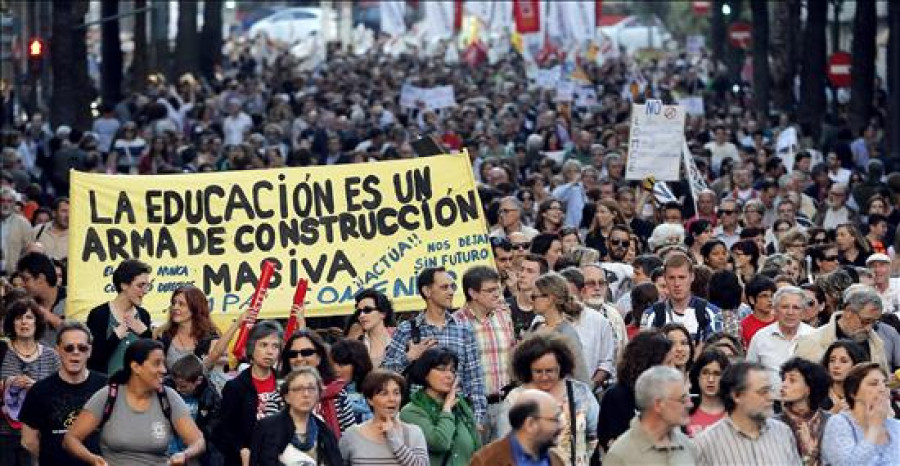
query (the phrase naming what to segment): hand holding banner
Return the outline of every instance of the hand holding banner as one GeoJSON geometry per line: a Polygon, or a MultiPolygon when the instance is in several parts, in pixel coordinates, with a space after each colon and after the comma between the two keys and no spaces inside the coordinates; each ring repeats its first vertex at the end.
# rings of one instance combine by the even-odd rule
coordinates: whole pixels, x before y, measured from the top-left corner
{"type": "Polygon", "coordinates": [[[251,300],[249,311],[249,318],[242,323],[233,351],[234,357],[238,360],[242,360],[245,355],[245,347],[250,329],[255,325],[257,317],[263,301],[266,297],[269,286],[275,270],[274,264],[270,261],[264,261],[259,280],[251,300]]]}
{"type": "Polygon", "coordinates": [[[304,305],[306,293],[308,288],[308,279],[301,279],[298,283],[294,296],[292,310],[289,319],[285,328],[284,337],[286,342],[298,327],[298,320],[299,318],[297,308],[304,305]]]}

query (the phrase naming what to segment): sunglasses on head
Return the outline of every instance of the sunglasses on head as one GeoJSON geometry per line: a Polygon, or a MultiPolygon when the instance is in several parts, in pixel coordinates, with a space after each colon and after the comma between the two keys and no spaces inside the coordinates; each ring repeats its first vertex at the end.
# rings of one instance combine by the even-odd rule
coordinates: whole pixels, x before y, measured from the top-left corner
{"type": "Polygon", "coordinates": [[[90,345],[84,344],[69,344],[62,347],[63,352],[68,353],[74,353],[76,350],[81,353],[87,353],[90,349],[90,345]]]}
{"type": "Polygon", "coordinates": [[[288,359],[295,358],[299,356],[302,357],[309,357],[318,353],[315,349],[307,348],[306,349],[296,350],[287,350],[285,353],[288,359]]]}
{"type": "Polygon", "coordinates": [[[374,312],[379,311],[379,309],[375,307],[369,306],[363,306],[365,307],[358,308],[357,311],[361,314],[368,314],[374,312]]]}

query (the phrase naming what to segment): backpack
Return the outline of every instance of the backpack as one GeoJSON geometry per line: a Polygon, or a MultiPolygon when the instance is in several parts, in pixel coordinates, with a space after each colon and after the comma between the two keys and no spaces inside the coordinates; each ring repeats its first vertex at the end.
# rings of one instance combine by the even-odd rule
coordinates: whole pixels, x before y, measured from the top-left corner
{"type": "MultiPolygon", "coordinates": [[[[695,344],[705,339],[708,325],[711,323],[707,312],[707,301],[701,298],[694,297],[692,302],[696,303],[695,314],[698,324],[698,330],[694,337],[695,344]]],[[[651,307],[653,314],[651,328],[661,328],[666,322],[666,302],[657,302],[651,307]]]]}
{"type": "MultiPolygon", "coordinates": [[[[110,383],[108,387],[109,389],[108,396],[103,409],[101,421],[97,429],[101,429],[111,417],[117,398],[119,389],[119,385],[115,383],[110,383]]],[[[172,421],[172,417],[171,406],[164,386],[157,394],[163,413],[172,428],[173,434],[175,431],[175,427],[172,421]]]]}

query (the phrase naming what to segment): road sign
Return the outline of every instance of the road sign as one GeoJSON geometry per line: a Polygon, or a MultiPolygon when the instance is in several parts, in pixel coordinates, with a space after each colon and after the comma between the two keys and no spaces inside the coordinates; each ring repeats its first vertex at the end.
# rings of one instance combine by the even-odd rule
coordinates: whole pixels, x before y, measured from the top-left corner
{"type": "Polygon", "coordinates": [[[745,49],[749,48],[752,39],[751,30],[751,25],[746,22],[739,21],[731,24],[728,29],[728,38],[729,42],[733,47],[745,49]]]}
{"type": "Polygon", "coordinates": [[[828,61],[827,75],[829,80],[834,87],[849,87],[851,82],[851,56],[848,52],[834,52],[829,58],[828,61]]]}

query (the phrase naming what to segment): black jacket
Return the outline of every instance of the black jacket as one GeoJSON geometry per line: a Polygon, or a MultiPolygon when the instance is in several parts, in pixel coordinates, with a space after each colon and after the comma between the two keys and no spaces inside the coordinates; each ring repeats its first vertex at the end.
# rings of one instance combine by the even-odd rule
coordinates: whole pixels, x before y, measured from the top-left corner
{"type": "Polygon", "coordinates": [[[251,368],[247,368],[225,384],[222,393],[222,404],[220,424],[214,432],[213,440],[225,459],[225,465],[241,466],[240,450],[244,448],[250,448],[253,434],[257,421],[257,414],[258,394],[252,380],[251,368]]]}
{"type": "MultiPolygon", "coordinates": [[[[260,420],[257,425],[253,437],[250,466],[281,466],[278,458],[287,446],[295,432],[295,425],[287,409],[279,413],[260,420]]],[[[316,447],[317,464],[327,466],[339,466],[343,464],[339,449],[337,438],[322,420],[312,414],[318,429],[318,435],[316,447]]]]}
{"type": "MultiPolygon", "coordinates": [[[[94,308],[89,312],[86,323],[93,336],[92,351],[87,365],[90,370],[102,373],[108,374],[108,364],[110,357],[121,340],[114,332],[108,332],[111,309],[108,302],[94,308]]],[[[142,338],[152,338],[150,313],[141,307],[137,307],[138,317],[148,330],[138,336],[142,338]]]]}
{"type": "MultiPolygon", "coordinates": [[[[198,407],[198,413],[196,423],[208,443],[212,441],[214,432],[218,428],[221,418],[221,397],[212,384],[205,378],[193,394],[197,397],[198,407]]],[[[171,377],[166,377],[165,384],[175,390],[175,385],[174,381],[171,377]]]]}

